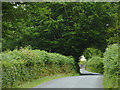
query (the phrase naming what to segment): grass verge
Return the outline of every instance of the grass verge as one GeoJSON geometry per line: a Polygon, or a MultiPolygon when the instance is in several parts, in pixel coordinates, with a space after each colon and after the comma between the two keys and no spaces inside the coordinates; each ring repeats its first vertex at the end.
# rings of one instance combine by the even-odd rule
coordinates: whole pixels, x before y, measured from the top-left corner
{"type": "Polygon", "coordinates": [[[85,70],[89,72],[98,73],[99,73],[99,72],[90,67],[86,67],[85,70]]]}
{"type": "Polygon", "coordinates": [[[111,77],[110,74],[106,73],[104,73],[103,80],[103,84],[104,88],[114,88],[112,89],[117,88],[119,87],[118,80],[118,76],[112,75],[111,77]]]}
{"type": "MultiPolygon", "coordinates": [[[[77,74],[72,75],[74,74],[55,74],[57,75],[43,77],[39,79],[30,81],[31,82],[25,82],[20,85],[15,85],[11,88],[32,88],[39,85],[52,80],[65,77],[72,76],[79,76],[81,74],[75,73],[77,74]]],[[[16,83],[17,83],[17,82],[16,81],[16,83]]]]}

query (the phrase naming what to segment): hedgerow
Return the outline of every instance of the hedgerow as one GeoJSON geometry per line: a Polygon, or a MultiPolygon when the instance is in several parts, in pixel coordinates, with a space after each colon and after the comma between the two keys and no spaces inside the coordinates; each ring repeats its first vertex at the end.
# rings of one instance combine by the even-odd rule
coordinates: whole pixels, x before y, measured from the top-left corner
{"type": "MultiPolygon", "coordinates": [[[[118,76],[120,72],[119,67],[119,63],[118,59],[119,61],[118,53],[119,49],[118,51],[118,44],[114,44],[110,45],[107,47],[105,52],[103,53],[103,57],[101,58],[100,56],[96,56],[91,54],[88,53],[90,53],[90,49],[89,49],[85,51],[85,55],[87,55],[89,59],[88,60],[86,63],[86,70],[94,72],[103,73],[104,73],[103,76],[103,82],[104,88],[118,88],[119,77],[118,79],[119,76],[118,76]]],[[[92,50],[91,52],[93,52],[92,50]]]]}
{"type": "Polygon", "coordinates": [[[45,51],[41,50],[32,50],[27,48],[23,48],[19,50],[15,49],[14,51],[2,52],[2,72],[2,88],[8,88],[14,86],[14,84],[18,84],[19,85],[23,83],[23,82],[30,81],[34,79],[37,79],[42,77],[56,74],[61,73],[70,73],[74,74],[77,73],[76,70],[75,63],[73,57],[69,56],[65,56],[57,53],[49,53],[45,51]]]}
{"type": "Polygon", "coordinates": [[[89,59],[86,63],[86,68],[85,66],[86,70],[93,72],[99,73],[103,73],[104,69],[103,71],[103,65],[102,61],[103,59],[101,57],[97,56],[93,56],[93,57],[89,59]]]}
{"type": "Polygon", "coordinates": [[[118,88],[118,76],[119,70],[118,55],[118,44],[111,44],[113,45],[109,45],[106,49],[106,53],[105,51],[103,60],[104,66],[104,72],[103,83],[105,88],[118,88]]]}

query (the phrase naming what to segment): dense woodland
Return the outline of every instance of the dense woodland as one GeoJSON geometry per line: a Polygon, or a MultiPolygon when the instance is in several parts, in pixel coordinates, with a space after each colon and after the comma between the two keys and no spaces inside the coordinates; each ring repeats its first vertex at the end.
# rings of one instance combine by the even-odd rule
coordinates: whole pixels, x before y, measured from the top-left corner
{"type": "Polygon", "coordinates": [[[9,3],[3,3],[2,8],[3,17],[2,15],[3,22],[2,27],[2,35],[3,51],[8,49],[13,50],[16,48],[24,47],[30,45],[31,45],[32,49],[36,49],[45,50],[51,52],[55,52],[60,53],[64,55],[71,55],[77,58],[81,55],[84,50],[89,47],[94,47],[101,50],[103,52],[104,52],[107,45],[112,43],[117,42],[118,22],[118,3],[111,3],[113,2],[105,3],[97,3],[99,2],[94,3],[86,2],[87,3],[77,2],[70,2],[64,3],[66,2],[56,3],[52,2],[26,3],[22,3],[14,2],[16,3],[11,3],[7,2],[9,3]]]}
{"type": "Polygon", "coordinates": [[[80,55],[84,55],[87,60],[87,69],[95,72],[104,73],[104,86],[112,88],[114,87],[118,87],[117,80],[119,66],[118,68],[118,33],[120,33],[118,22],[119,20],[118,16],[119,8],[119,3],[115,2],[57,2],[25,2],[19,3],[21,2],[3,2],[2,5],[2,48],[3,52],[2,54],[4,61],[2,66],[3,68],[4,75],[3,87],[11,87],[15,82],[15,80],[26,81],[30,78],[35,79],[48,75],[58,73],[56,72],[62,73],[66,73],[70,72],[74,73],[79,72],[78,64],[80,55]],[[31,72],[30,69],[32,67],[35,73],[31,72]],[[21,72],[28,73],[27,74],[21,74],[21,72]],[[16,72],[20,74],[15,75],[16,72]],[[110,84],[106,82],[111,81],[110,84]],[[30,49],[27,49],[28,45],[30,49]],[[114,81],[115,85],[112,85],[114,81]],[[23,66],[24,70],[21,69],[23,66]],[[53,69],[52,64],[54,67],[53,69]],[[5,70],[10,69],[7,71],[5,70]]]}

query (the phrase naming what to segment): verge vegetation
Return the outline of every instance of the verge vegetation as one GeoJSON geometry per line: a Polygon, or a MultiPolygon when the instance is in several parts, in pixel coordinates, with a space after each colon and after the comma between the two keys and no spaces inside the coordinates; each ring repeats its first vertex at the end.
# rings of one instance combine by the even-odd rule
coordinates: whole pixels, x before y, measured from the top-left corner
{"type": "Polygon", "coordinates": [[[33,81],[24,82],[23,84],[19,85],[14,85],[13,88],[32,88],[39,85],[52,80],[65,77],[72,76],[76,76],[80,75],[76,73],[76,74],[67,73],[69,74],[60,73],[62,74],[57,74],[50,76],[46,76],[39,79],[31,80],[33,81]]]}
{"type": "Polygon", "coordinates": [[[103,82],[104,88],[118,88],[118,76],[119,70],[118,55],[118,44],[110,44],[112,45],[108,45],[108,47],[107,47],[105,52],[103,53],[103,57],[91,55],[91,58],[88,59],[86,63],[86,70],[99,73],[103,73],[103,82]]]}
{"type": "Polygon", "coordinates": [[[103,73],[104,69],[103,71],[103,67],[102,58],[98,56],[93,56],[93,57],[89,59],[86,63],[86,67],[85,67],[87,71],[89,71],[99,73],[103,73]]]}
{"type": "Polygon", "coordinates": [[[119,68],[118,53],[118,44],[112,44],[114,45],[109,45],[106,49],[106,53],[105,51],[103,61],[104,67],[104,71],[103,84],[105,88],[118,88],[118,78],[119,68]]]}
{"type": "Polygon", "coordinates": [[[7,51],[2,53],[2,71],[3,69],[2,78],[2,87],[5,88],[13,87],[15,83],[15,85],[20,85],[25,82],[34,80],[35,79],[39,79],[46,76],[49,76],[62,73],[66,74],[70,73],[74,75],[76,72],[77,74],[74,58],[70,56],[64,56],[60,54],[56,53],[49,53],[45,51],[37,50],[32,50],[27,48],[23,48],[19,50],[15,49],[14,51],[7,51]]]}

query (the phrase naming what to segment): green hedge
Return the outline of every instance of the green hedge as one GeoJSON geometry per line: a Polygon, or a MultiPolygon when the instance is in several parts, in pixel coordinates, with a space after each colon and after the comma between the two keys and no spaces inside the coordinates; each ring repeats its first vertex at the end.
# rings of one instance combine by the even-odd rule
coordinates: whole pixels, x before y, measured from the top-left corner
{"type": "Polygon", "coordinates": [[[102,61],[103,59],[101,57],[97,56],[93,56],[93,57],[89,59],[86,63],[86,68],[85,66],[86,70],[93,72],[99,73],[103,73],[104,69],[103,70],[103,65],[102,61]]]}
{"type": "Polygon", "coordinates": [[[87,48],[83,53],[83,54],[87,60],[91,58],[93,57],[91,56],[100,56],[101,58],[102,54],[101,51],[99,49],[93,48],[87,48]]]}
{"type": "Polygon", "coordinates": [[[2,52],[2,69],[3,73],[2,74],[2,88],[8,88],[13,86],[17,84],[18,85],[22,84],[22,82],[30,81],[34,79],[37,79],[42,77],[56,74],[61,73],[73,73],[73,74],[77,73],[76,70],[75,63],[73,57],[69,56],[64,56],[60,54],[54,53],[47,53],[46,51],[36,50],[32,50],[25,48],[23,48],[23,49],[11,51],[2,52]]]}
{"type": "Polygon", "coordinates": [[[106,53],[105,51],[103,60],[104,66],[104,74],[103,83],[105,88],[118,88],[118,75],[119,71],[118,73],[119,69],[118,56],[118,44],[111,44],[113,45],[109,45],[106,49],[106,53]]]}
{"type": "Polygon", "coordinates": [[[103,82],[104,88],[118,88],[119,77],[118,79],[119,76],[118,76],[120,72],[119,68],[118,49],[118,44],[111,44],[113,45],[109,45],[106,49],[106,50],[103,54],[103,58],[100,57],[100,53],[99,56],[97,56],[90,54],[90,53],[94,51],[94,50],[90,52],[90,49],[89,49],[85,51],[85,56],[86,54],[88,58],[89,58],[87,62],[86,63],[86,70],[93,72],[104,73],[103,76],[103,82]]]}

